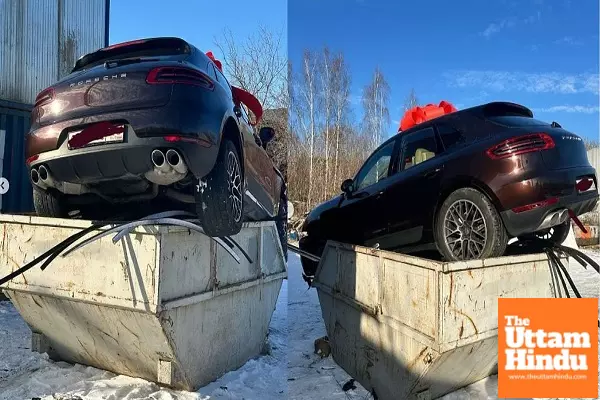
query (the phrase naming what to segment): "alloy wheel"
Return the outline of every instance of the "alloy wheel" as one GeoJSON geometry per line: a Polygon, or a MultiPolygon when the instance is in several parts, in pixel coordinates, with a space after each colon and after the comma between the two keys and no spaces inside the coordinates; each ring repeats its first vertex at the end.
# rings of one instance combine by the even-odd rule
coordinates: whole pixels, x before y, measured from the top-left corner
{"type": "Polygon", "coordinates": [[[478,206],[469,200],[456,200],[447,210],[443,220],[444,228],[444,239],[449,249],[457,259],[464,260],[475,259],[479,258],[482,254],[486,245],[487,237],[487,225],[482,213],[478,206]]]}
{"type": "Polygon", "coordinates": [[[240,163],[235,153],[230,151],[227,156],[228,189],[228,207],[234,218],[235,222],[239,222],[242,217],[242,183],[240,163]]]}

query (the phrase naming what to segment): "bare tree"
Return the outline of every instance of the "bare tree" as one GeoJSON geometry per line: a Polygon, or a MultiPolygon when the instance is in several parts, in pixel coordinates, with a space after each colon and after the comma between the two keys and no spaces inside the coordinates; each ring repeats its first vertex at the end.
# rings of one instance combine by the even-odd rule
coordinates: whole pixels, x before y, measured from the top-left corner
{"type": "Polygon", "coordinates": [[[323,58],[321,80],[322,89],[321,93],[323,97],[324,117],[324,159],[325,163],[324,172],[323,198],[325,198],[329,189],[329,160],[330,132],[332,125],[332,116],[335,99],[334,98],[334,82],[333,61],[329,50],[326,46],[323,50],[323,58]]]}
{"type": "Polygon", "coordinates": [[[419,105],[415,90],[413,87],[407,97],[403,106],[403,111],[405,112],[419,105]]]}
{"type": "Polygon", "coordinates": [[[584,142],[587,150],[589,150],[600,147],[600,141],[598,140],[588,138],[584,138],[584,142]]]}
{"type": "Polygon", "coordinates": [[[339,54],[334,60],[333,64],[334,76],[333,80],[335,91],[335,100],[334,104],[335,116],[335,144],[334,167],[334,174],[333,181],[334,185],[338,185],[339,168],[340,164],[339,160],[342,129],[344,128],[343,124],[344,124],[350,104],[350,76],[342,54],[339,54]]]}
{"type": "Polygon", "coordinates": [[[282,32],[274,33],[264,26],[260,26],[257,31],[244,40],[240,40],[234,37],[231,30],[225,30],[220,38],[215,38],[215,44],[223,55],[223,71],[233,84],[254,94],[261,102],[265,109],[283,108],[287,92],[286,81],[287,57],[284,46],[282,46],[282,32]]]}
{"type": "Polygon", "coordinates": [[[304,142],[304,147],[306,151],[306,156],[303,160],[308,166],[307,175],[309,183],[307,187],[306,200],[307,204],[312,205],[314,198],[314,189],[316,185],[310,184],[314,178],[315,150],[318,128],[318,87],[319,81],[317,73],[319,69],[318,59],[314,53],[306,49],[303,55],[301,71],[298,76],[292,73],[292,81],[291,85],[293,94],[291,107],[293,112],[292,123],[292,130],[301,137],[300,143],[304,142]]]}
{"type": "Polygon", "coordinates": [[[375,70],[371,83],[364,88],[362,102],[364,110],[363,125],[364,132],[370,140],[369,150],[373,149],[379,145],[385,133],[385,129],[389,124],[389,111],[388,106],[390,94],[390,88],[378,66],[375,70]]]}

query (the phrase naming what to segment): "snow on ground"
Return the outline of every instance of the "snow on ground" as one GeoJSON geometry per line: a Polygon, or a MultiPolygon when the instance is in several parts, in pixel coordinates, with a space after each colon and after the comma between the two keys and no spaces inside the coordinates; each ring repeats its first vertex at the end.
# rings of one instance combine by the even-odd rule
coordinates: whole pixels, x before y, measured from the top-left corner
{"type": "Polygon", "coordinates": [[[117,400],[150,399],[164,400],[253,399],[278,399],[285,398],[287,385],[287,281],[284,281],[269,329],[269,340],[270,354],[251,360],[238,370],[229,373],[195,393],[169,390],[144,380],[117,375],[90,367],[52,362],[46,356],[30,352],[31,332],[10,302],[0,302],[0,400],[30,399],[36,397],[46,400],[117,400]]]}
{"type": "MultiPolygon", "coordinates": [[[[366,400],[372,398],[368,392],[357,383],[355,389],[344,392],[341,388],[351,377],[329,357],[322,359],[313,353],[313,341],[326,334],[316,291],[308,288],[301,278],[301,268],[298,256],[290,254],[289,271],[289,281],[284,281],[275,312],[271,321],[269,334],[270,354],[250,361],[238,370],[229,373],[195,393],[168,390],[143,380],[120,376],[93,368],[49,361],[46,356],[30,352],[30,331],[16,311],[9,302],[0,302],[0,399],[12,400],[39,397],[45,400],[107,400],[128,399],[195,400],[222,399],[327,399],[366,400]]],[[[483,399],[497,399],[497,377],[490,377],[454,393],[444,396],[442,400],[483,399]]],[[[599,297],[600,277],[592,268],[587,270],[575,263],[568,266],[575,282],[583,297],[599,297]]],[[[600,252],[587,252],[600,263],[600,252]]]]}

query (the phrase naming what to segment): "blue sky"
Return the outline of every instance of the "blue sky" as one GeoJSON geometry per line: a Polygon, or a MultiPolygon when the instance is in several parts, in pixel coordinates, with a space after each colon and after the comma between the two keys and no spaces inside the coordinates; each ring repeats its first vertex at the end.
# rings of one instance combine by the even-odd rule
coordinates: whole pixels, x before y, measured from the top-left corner
{"type": "Polygon", "coordinates": [[[155,0],[112,0],[110,8],[110,43],[112,44],[144,37],[169,36],[181,37],[204,51],[212,50],[217,58],[222,56],[213,42],[215,37],[222,36],[224,29],[230,30],[234,37],[246,38],[257,31],[260,24],[266,26],[276,33],[282,32],[282,49],[285,50],[287,39],[287,3],[282,0],[258,0],[252,1],[232,0],[224,1],[178,0],[165,1],[155,0]]]}
{"type": "Polygon", "coordinates": [[[325,44],[333,51],[343,51],[352,75],[352,97],[358,118],[361,90],[369,81],[377,64],[381,68],[391,88],[390,111],[390,133],[395,133],[402,114],[401,108],[411,88],[415,89],[419,102],[425,104],[448,100],[460,108],[490,101],[511,101],[523,104],[532,109],[536,117],[550,122],[557,121],[566,129],[585,137],[598,139],[600,130],[599,117],[599,82],[598,0],[442,0],[429,2],[381,0],[288,0],[288,55],[293,64],[298,65],[304,49],[318,50],[325,44]]]}

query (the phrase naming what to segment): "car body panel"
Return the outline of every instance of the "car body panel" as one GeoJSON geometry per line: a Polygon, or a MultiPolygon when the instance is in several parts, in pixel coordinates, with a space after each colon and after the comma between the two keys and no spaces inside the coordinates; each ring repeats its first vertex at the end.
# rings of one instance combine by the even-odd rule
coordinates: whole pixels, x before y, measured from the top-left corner
{"type": "MultiPolygon", "coordinates": [[[[101,51],[91,54],[96,61],[88,66],[79,60],[74,72],[41,93],[32,113],[32,124],[26,139],[26,155],[30,169],[44,164],[56,180],[89,186],[99,190],[100,184],[113,182],[117,186],[143,189],[144,174],[154,169],[150,157],[153,150],[171,148],[179,151],[190,171],[197,180],[211,171],[215,164],[226,127],[233,129],[226,134],[239,135],[241,157],[245,174],[247,217],[254,220],[276,217],[283,181],[257,138],[254,128],[247,119],[238,115],[233,99],[230,84],[203,52],[177,38],[149,39],[165,46],[175,44],[177,49],[165,56],[133,51],[129,55],[125,49],[108,51],[121,54],[122,58],[103,60],[101,51]],[[71,149],[67,145],[69,134],[100,122],[107,122],[126,126],[123,142],[71,149]],[[154,67],[185,67],[209,77],[215,83],[211,87],[168,83],[150,84],[146,82],[148,74],[154,67]],[[186,141],[170,142],[164,141],[167,136],[183,137],[186,141]]],[[[189,181],[184,192],[191,193],[189,181]]],[[[150,46],[143,51],[155,52],[150,46]]]]}
{"type": "MultiPolygon", "coordinates": [[[[434,230],[436,214],[444,200],[453,191],[462,187],[476,188],[488,197],[499,213],[510,236],[517,236],[535,231],[545,217],[556,210],[569,208],[577,215],[593,210],[598,201],[598,190],[579,194],[575,187],[576,179],[589,176],[597,184],[596,170],[590,165],[582,139],[556,124],[550,124],[533,119],[533,115],[527,108],[510,103],[490,103],[443,116],[421,124],[389,139],[398,141],[401,145],[395,148],[394,162],[400,164],[391,166],[388,177],[363,191],[367,193],[364,202],[349,200],[350,195],[343,193],[315,207],[309,214],[302,229],[308,234],[301,243],[304,251],[317,251],[329,239],[393,250],[409,251],[434,242],[434,230]],[[516,137],[541,132],[552,137],[555,147],[539,151],[519,153],[503,159],[492,159],[487,150],[516,137]],[[425,159],[404,169],[402,163],[409,161],[411,154],[405,154],[407,145],[413,136],[427,130],[435,132],[435,144],[439,153],[425,149],[422,154],[429,154],[425,159]],[[549,199],[558,198],[557,202],[551,206],[515,215],[513,209],[549,199]],[[502,112],[510,117],[504,118],[502,112]]],[[[310,275],[315,264],[303,259],[306,275],[310,275]]]]}

